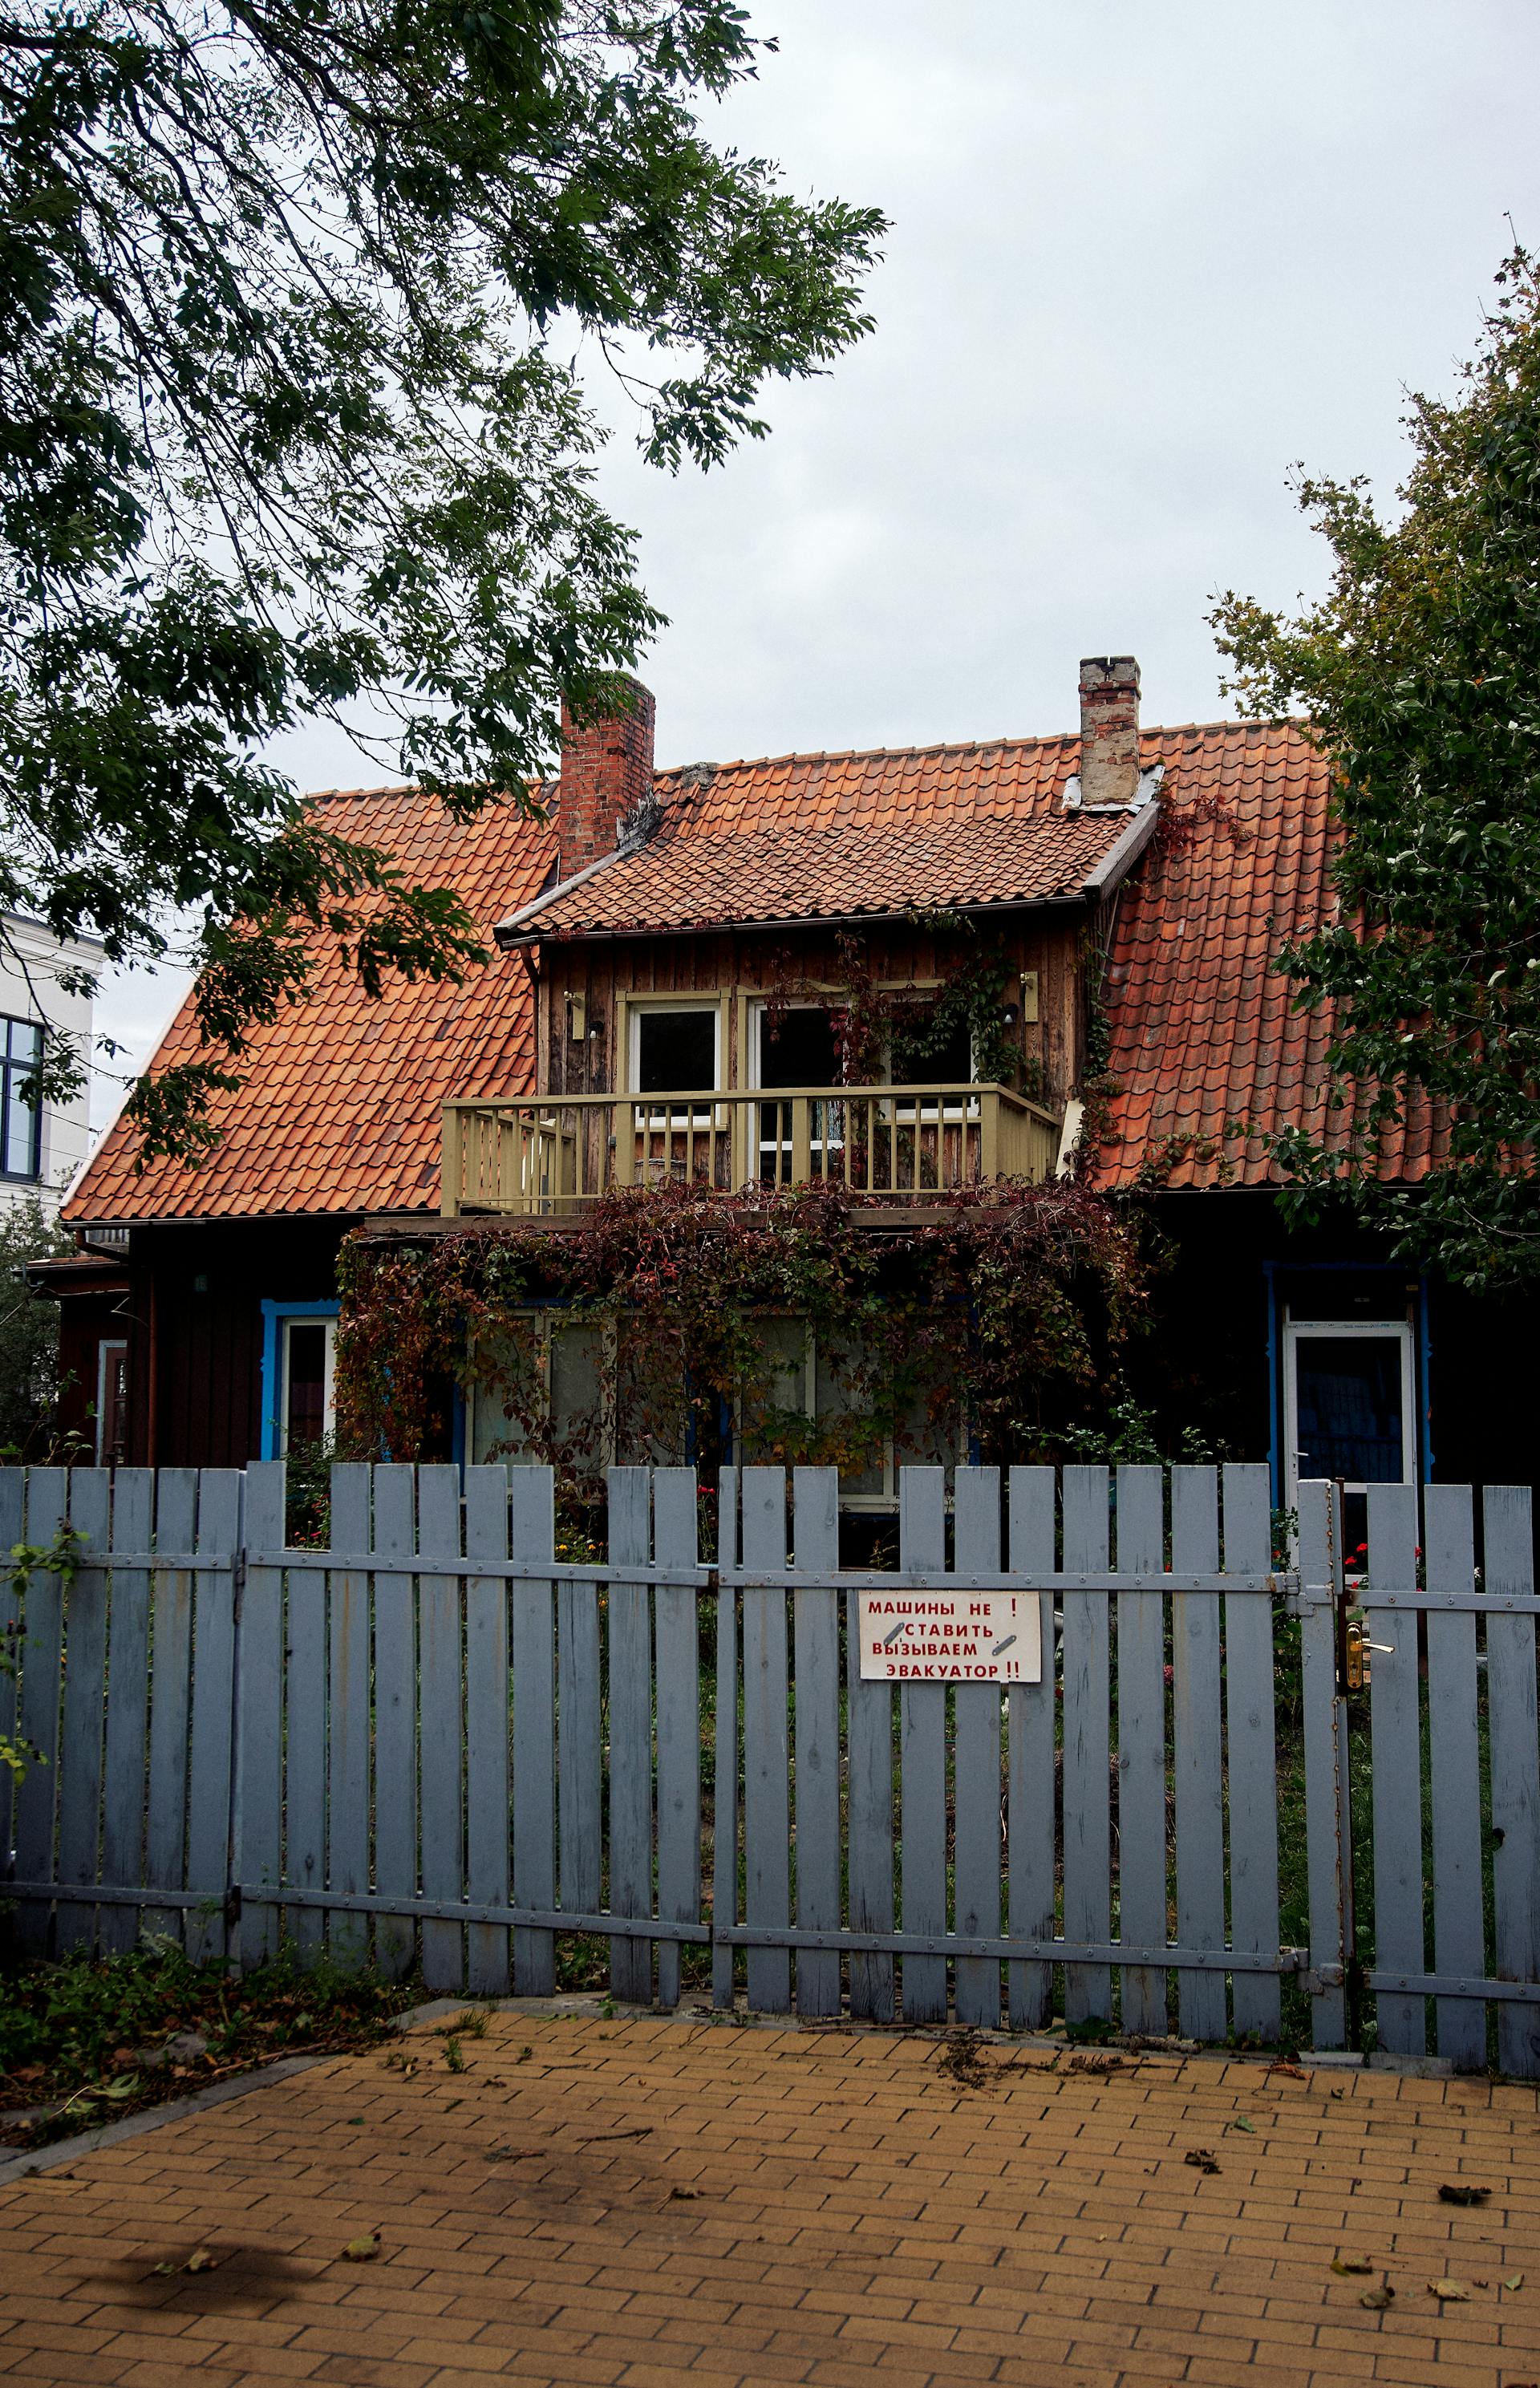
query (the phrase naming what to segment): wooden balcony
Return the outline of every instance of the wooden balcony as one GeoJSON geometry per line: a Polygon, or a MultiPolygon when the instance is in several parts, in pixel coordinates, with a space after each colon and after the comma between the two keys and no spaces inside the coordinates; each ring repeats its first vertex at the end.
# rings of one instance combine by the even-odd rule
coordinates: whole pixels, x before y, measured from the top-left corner
{"type": "Polygon", "coordinates": [[[613,1188],[673,1183],[720,1190],[827,1183],[901,1207],[922,1207],[1000,1177],[1043,1182],[1057,1166],[1062,1122],[1053,1112],[998,1085],[954,1085],[698,1091],[637,1096],[593,1095],[450,1100],[444,1107],[442,1214],[571,1217],[613,1188]]]}

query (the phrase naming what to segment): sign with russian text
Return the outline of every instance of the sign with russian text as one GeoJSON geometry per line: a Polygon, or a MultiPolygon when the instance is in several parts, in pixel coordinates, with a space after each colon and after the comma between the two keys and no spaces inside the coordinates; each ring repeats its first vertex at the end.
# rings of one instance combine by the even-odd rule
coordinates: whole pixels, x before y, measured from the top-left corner
{"type": "Polygon", "coordinates": [[[1034,1683],[1041,1680],[1040,1611],[1037,1593],[952,1593],[942,1589],[859,1593],[859,1671],[862,1681],[961,1683],[1034,1683]]]}

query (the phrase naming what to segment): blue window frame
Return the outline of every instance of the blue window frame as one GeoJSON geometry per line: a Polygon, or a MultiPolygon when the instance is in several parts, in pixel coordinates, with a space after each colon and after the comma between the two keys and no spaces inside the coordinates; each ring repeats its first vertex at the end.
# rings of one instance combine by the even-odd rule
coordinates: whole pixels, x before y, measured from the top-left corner
{"type": "Polygon", "coordinates": [[[339,1309],[338,1301],[285,1302],[263,1299],[261,1305],[262,1321],[261,1457],[265,1460],[283,1457],[294,1442],[321,1440],[330,1429],[332,1414],[333,1330],[339,1309]]]}
{"type": "Polygon", "coordinates": [[[41,1174],[42,1103],[29,1097],[43,1059],[43,1027],[36,1022],[5,1018],[0,1066],[4,1083],[0,1092],[0,1175],[13,1179],[37,1180],[41,1174]]]}

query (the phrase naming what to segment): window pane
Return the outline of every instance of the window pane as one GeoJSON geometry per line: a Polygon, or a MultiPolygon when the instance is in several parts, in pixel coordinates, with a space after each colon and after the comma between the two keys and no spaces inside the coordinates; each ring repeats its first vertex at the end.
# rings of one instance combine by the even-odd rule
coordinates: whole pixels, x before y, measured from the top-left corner
{"type": "Polygon", "coordinates": [[[11,1056],[25,1062],[34,1064],[41,1059],[42,1033],[39,1023],[11,1021],[8,1024],[8,1049],[11,1056]]]}
{"type": "Polygon", "coordinates": [[[26,1091],[34,1082],[29,1071],[12,1066],[6,1070],[6,1088],[3,1167],[12,1175],[32,1175],[36,1174],[40,1115],[35,1106],[24,1099],[26,1091]]]}
{"type": "Polygon", "coordinates": [[[716,1012],[712,1010],[642,1010],[638,1016],[638,1073],[637,1093],[688,1092],[716,1087],[716,1012]]]}
{"type": "Polygon", "coordinates": [[[321,1442],[325,1432],[326,1391],[326,1330],[325,1322],[293,1322],[288,1328],[288,1361],[286,1417],[287,1448],[321,1442]]]}
{"type": "Polygon", "coordinates": [[[796,1008],[764,1017],[760,1035],[760,1083],[766,1086],[830,1087],[839,1083],[836,1067],[835,1042],[832,1017],[826,1010],[796,1008]]]}
{"type": "Polygon", "coordinates": [[[972,1083],[971,1031],[966,1021],[956,1023],[941,1036],[933,1040],[912,1035],[896,1038],[892,1084],[932,1086],[972,1083]]]}
{"type": "Polygon", "coordinates": [[[1305,1338],[1295,1343],[1300,1477],[1344,1479],[1360,1482],[1403,1481],[1402,1347],[1398,1338],[1305,1338]]]}

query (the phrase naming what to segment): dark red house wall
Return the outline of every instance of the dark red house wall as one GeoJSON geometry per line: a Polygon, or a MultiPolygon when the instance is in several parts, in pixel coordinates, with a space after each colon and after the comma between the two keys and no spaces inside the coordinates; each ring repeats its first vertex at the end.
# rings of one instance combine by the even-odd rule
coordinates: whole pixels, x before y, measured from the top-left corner
{"type": "Polygon", "coordinates": [[[261,1375],[263,1300],[301,1302],[335,1297],[337,1253],[350,1221],[251,1222],[203,1226],[134,1228],[130,1258],[130,1450],[135,1464],[239,1467],[261,1455],[261,1375]]]}

